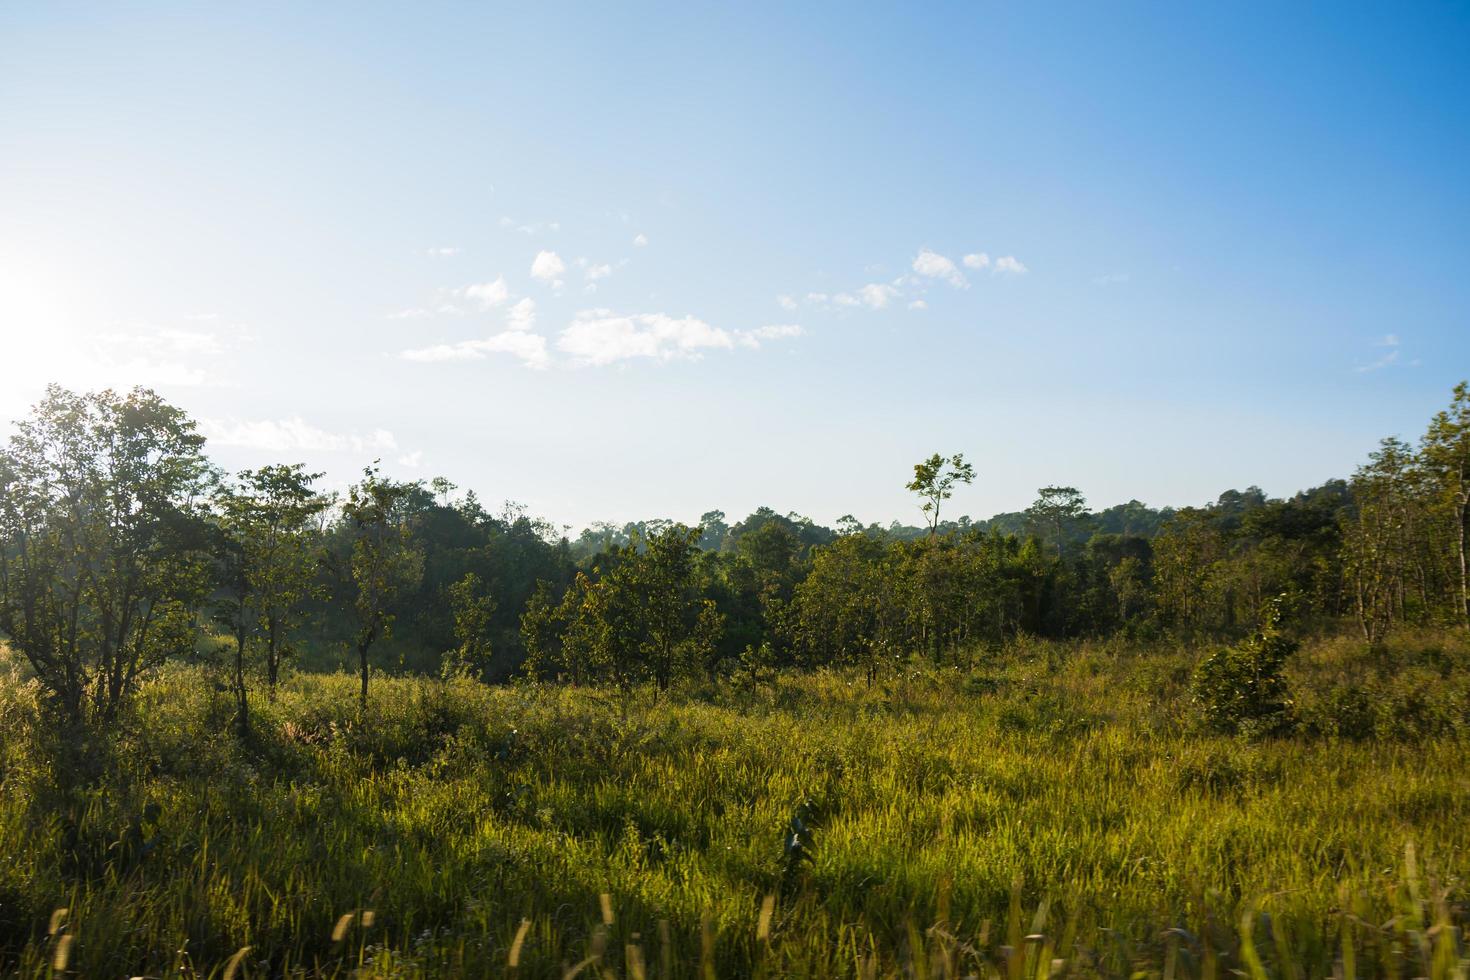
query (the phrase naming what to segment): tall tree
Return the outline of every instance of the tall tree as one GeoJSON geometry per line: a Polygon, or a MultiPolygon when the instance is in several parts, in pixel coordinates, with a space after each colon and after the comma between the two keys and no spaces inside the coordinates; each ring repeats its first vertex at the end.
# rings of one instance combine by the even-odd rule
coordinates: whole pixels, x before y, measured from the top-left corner
{"type": "Polygon", "coordinates": [[[908,483],[906,488],[921,497],[921,509],[926,516],[931,537],[937,533],[942,502],[951,498],[955,484],[971,484],[974,479],[974,467],[964,461],[963,454],[956,454],[948,459],[937,453],[914,465],[914,479],[908,483]]]}
{"type": "Polygon", "coordinates": [[[1436,485],[1440,506],[1448,511],[1457,586],[1454,604],[1455,617],[1463,628],[1470,629],[1470,569],[1467,565],[1467,528],[1470,523],[1470,385],[1463,381],[1455,386],[1451,406],[1435,415],[1422,442],[1421,456],[1430,477],[1436,485]]]}
{"type": "Polygon", "coordinates": [[[1087,514],[1086,498],[1075,488],[1068,486],[1047,486],[1039,489],[1037,499],[1025,512],[1034,533],[1054,546],[1059,554],[1064,554],[1072,530],[1080,518],[1087,514]]]}
{"type": "Polygon", "coordinates": [[[76,394],[53,384],[0,452],[0,629],[26,658],[62,715],[71,722],[112,720],[145,672],[171,654],[189,653],[195,640],[194,613],[208,592],[208,562],[201,501],[209,476],[201,437],[186,414],[147,390],[76,394]]]}
{"type": "Polygon", "coordinates": [[[251,639],[262,642],[269,689],[273,697],[292,633],[300,620],[302,604],[315,593],[317,546],[313,523],[328,502],[311,488],[321,474],[308,474],[300,463],[240,471],[233,480],[220,482],[215,493],[215,508],[224,543],[221,565],[223,574],[215,609],[216,619],[229,630],[235,642],[233,681],[237,703],[237,722],[242,731],[248,726],[248,703],[246,687],[246,652],[251,639]]]}
{"type": "Polygon", "coordinates": [[[391,637],[396,606],[419,585],[424,573],[424,555],[413,539],[408,505],[417,486],[382,477],[376,463],[365,468],[362,481],[350,487],[342,510],[352,543],[348,571],[355,591],[353,605],[356,618],[355,645],[359,657],[361,706],[366,711],[369,685],[369,652],[377,639],[391,637]]]}

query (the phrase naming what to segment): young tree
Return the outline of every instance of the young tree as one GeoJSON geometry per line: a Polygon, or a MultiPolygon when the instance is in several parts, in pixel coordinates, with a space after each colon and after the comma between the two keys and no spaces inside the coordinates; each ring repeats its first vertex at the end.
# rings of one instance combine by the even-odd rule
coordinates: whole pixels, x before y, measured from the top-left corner
{"type": "Polygon", "coordinates": [[[363,710],[367,707],[370,649],[379,638],[391,637],[396,605],[422,581],[425,555],[413,540],[407,504],[417,486],[382,478],[376,463],[364,469],[363,480],[349,488],[342,512],[352,541],[349,562],[350,577],[355,591],[353,606],[356,617],[355,646],[359,657],[361,682],[360,697],[363,710]]]}
{"type": "Polygon", "coordinates": [[[1439,505],[1448,512],[1452,537],[1451,548],[1455,554],[1454,569],[1456,580],[1454,616],[1462,627],[1470,629],[1470,569],[1467,565],[1467,534],[1470,523],[1470,385],[1463,381],[1455,386],[1451,407],[1436,414],[1422,442],[1421,457],[1439,495],[1439,505]]]}
{"type": "Polygon", "coordinates": [[[489,671],[491,654],[490,627],[496,604],[494,597],[487,593],[484,581],[473,572],[468,572],[459,580],[449,585],[447,591],[454,622],[454,633],[458,646],[445,655],[443,669],[445,676],[460,674],[484,679],[489,671]]]}
{"type": "Polygon", "coordinates": [[[939,522],[941,503],[951,498],[955,483],[970,484],[974,481],[974,467],[965,462],[961,453],[947,459],[937,453],[914,466],[914,479],[907,484],[907,489],[917,494],[922,500],[921,508],[927,519],[931,536],[936,535],[939,522]]]}
{"type": "Polygon", "coordinates": [[[1344,534],[1345,565],[1350,579],[1355,609],[1365,641],[1371,646],[1377,646],[1397,619],[1403,617],[1406,583],[1411,557],[1418,477],[1415,455],[1400,439],[1390,437],[1381,441],[1379,449],[1370,455],[1369,462],[1359,467],[1351,482],[1357,512],[1347,519],[1344,534]]]}
{"type": "Polygon", "coordinates": [[[208,468],[202,453],[204,441],[187,415],[141,387],[121,396],[111,391],[78,395],[53,384],[0,452],[0,630],[29,662],[62,716],[71,723],[112,720],[144,673],[170,655],[190,652],[195,638],[194,613],[208,593],[207,546],[199,501],[207,482],[208,468]]]}
{"type": "Polygon", "coordinates": [[[216,619],[229,629],[235,642],[233,682],[237,703],[237,722],[243,732],[248,726],[248,704],[245,678],[247,645],[253,639],[263,640],[269,691],[274,694],[291,633],[299,623],[301,605],[314,594],[317,554],[313,522],[327,504],[311,487],[321,474],[307,474],[301,464],[267,466],[257,470],[246,470],[215,488],[215,509],[224,544],[221,559],[221,587],[215,607],[216,619]]]}

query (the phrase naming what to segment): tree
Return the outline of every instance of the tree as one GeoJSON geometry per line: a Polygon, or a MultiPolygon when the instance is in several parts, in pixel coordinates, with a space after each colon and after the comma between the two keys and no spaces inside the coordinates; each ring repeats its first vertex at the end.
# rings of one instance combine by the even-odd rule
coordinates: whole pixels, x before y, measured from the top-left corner
{"type": "Polygon", "coordinates": [[[317,554],[313,523],[328,503],[311,488],[320,475],[306,473],[301,463],[241,471],[232,481],[222,481],[215,490],[215,509],[224,544],[221,557],[222,585],[215,606],[215,618],[230,631],[236,643],[233,681],[237,703],[237,722],[243,732],[248,725],[248,705],[245,678],[246,646],[252,638],[263,640],[268,687],[274,697],[282,663],[289,650],[290,637],[300,620],[302,604],[315,594],[317,554]]]}
{"type": "Polygon", "coordinates": [[[450,585],[447,590],[453,618],[457,647],[445,655],[444,675],[465,674],[483,679],[489,671],[491,653],[490,632],[492,618],[496,607],[495,598],[486,592],[484,582],[474,572],[467,572],[460,580],[450,585]]]}
{"type": "Polygon", "coordinates": [[[1439,506],[1448,511],[1455,557],[1454,573],[1457,583],[1454,605],[1454,617],[1462,627],[1470,629],[1470,569],[1467,565],[1467,527],[1470,523],[1470,385],[1463,381],[1455,386],[1451,406],[1435,415],[1422,442],[1421,457],[1439,495],[1439,506]]]}
{"type": "Polygon", "coordinates": [[[907,485],[907,489],[917,494],[922,500],[921,509],[926,516],[931,537],[936,534],[943,501],[951,499],[955,483],[972,484],[974,479],[974,467],[963,460],[963,454],[956,454],[948,459],[937,453],[914,466],[914,479],[907,485]]]}
{"type": "Polygon", "coordinates": [[[810,574],[796,586],[791,615],[783,625],[795,645],[810,665],[824,665],[849,660],[863,667],[870,685],[883,662],[897,652],[902,613],[887,560],[888,548],[884,543],[866,535],[852,534],[814,550],[810,574]]]}
{"type": "Polygon", "coordinates": [[[1399,439],[1390,437],[1381,441],[1379,449],[1355,473],[1351,484],[1357,512],[1347,519],[1344,535],[1345,562],[1353,592],[1354,608],[1366,643],[1377,646],[1397,619],[1404,617],[1405,597],[1412,558],[1416,503],[1417,463],[1410,448],[1399,439]]]}
{"type": "Polygon", "coordinates": [[[703,598],[695,573],[694,561],[700,530],[677,525],[647,540],[645,552],[623,569],[629,585],[638,598],[646,639],[642,646],[650,672],[660,690],[667,690],[676,672],[698,673],[706,668],[723,624],[711,601],[703,598]]]}
{"type": "Polygon", "coordinates": [[[0,629],[27,659],[61,715],[70,722],[110,721],[130,696],[141,676],[168,656],[192,651],[195,637],[194,613],[208,593],[208,553],[200,500],[207,483],[208,467],[202,452],[204,440],[186,414],[147,390],[77,394],[52,384],[0,453],[0,629]]]}
{"type": "Polygon", "coordinates": [[[362,481],[350,487],[342,512],[352,540],[349,567],[354,593],[353,607],[356,620],[354,640],[360,663],[361,707],[366,711],[369,679],[369,651],[378,638],[391,637],[397,603],[419,586],[424,570],[424,553],[413,540],[407,505],[417,485],[396,482],[381,476],[376,463],[365,468],[362,481]]]}
{"type": "Polygon", "coordinates": [[[1038,489],[1038,498],[1025,512],[1029,523],[1035,533],[1044,540],[1049,536],[1058,553],[1064,555],[1069,533],[1076,522],[1087,513],[1086,499],[1075,487],[1049,486],[1038,489]]]}

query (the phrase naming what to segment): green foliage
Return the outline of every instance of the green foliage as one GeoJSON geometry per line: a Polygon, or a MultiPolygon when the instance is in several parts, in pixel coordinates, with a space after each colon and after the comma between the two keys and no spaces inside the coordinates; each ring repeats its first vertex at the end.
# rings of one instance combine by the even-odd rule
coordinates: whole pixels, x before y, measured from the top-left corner
{"type": "Polygon", "coordinates": [[[1193,684],[1193,701],[1199,708],[1204,725],[1213,731],[1225,734],[1269,735],[1285,730],[1292,722],[1292,701],[1285,674],[1286,662],[1299,645],[1281,631],[1282,601],[1272,600],[1265,615],[1262,627],[1244,643],[1211,653],[1196,669],[1193,684]]]}
{"type": "Polygon", "coordinates": [[[21,420],[0,457],[0,629],[26,658],[56,711],[70,723],[113,720],[144,676],[167,657],[192,650],[195,634],[194,615],[209,591],[209,567],[199,498],[208,478],[202,438],[186,415],[146,389],[78,395],[53,384],[28,418],[21,420]]]}
{"type": "Polygon", "coordinates": [[[927,518],[931,535],[937,532],[942,502],[951,498],[955,484],[972,484],[975,475],[973,465],[964,461],[963,454],[956,454],[948,459],[937,453],[914,465],[914,476],[906,488],[921,498],[921,509],[927,518]]]}
{"type": "Polygon", "coordinates": [[[356,616],[355,642],[360,664],[360,702],[366,711],[369,680],[369,651],[379,637],[391,636],[397,607],[411,590],[417,587],[423,576],[424,552],[413,539],[409,506],[415,486],[383,478],[375,465],[365,468],[362,481],[350,487],[342,514],[350,530],[349,574],[354,589],[353,606],[356,616]]]}
{"type": "Polygon", "coordinates": [[[449,586],[449,599],[454,620],[454,632],[458,645],[444,656],[442,672],[445,677],[463,675],[485,680],[491,666],[491,652],[490,633],[493,615],[496,605],[494,597],[486,593],[483,581],[474,572],[467,572],[463,578],[449,586]]]}
{"type": "MultiPolygon", "coordinates": [[[[631,976],[636,946],[651,975],[693,975],[708,966],[719,976],[1034,975],[1044,946],[1059,976],[1177,975],[1248,973],[1254,956],[1270,976],[1328,976],[1347,951],[1360,975],[1445,976],[1466,957],[1464,855],[1470,848],[1470,795],[1462,768],[1467,730],[1363,742],[1301,736],[1250,742],[1198,732],[1178,651],[1029,640],[988,655],[983,676],[917,662],[869,687],[855,671],[783,672],[755,690],[610,699],[597,688],[491,687],[464,679],[380,678],[365,716],[351,675],[294,674],[255,713],[250,743],[228,733],[232,699],[206,666],[168,665],[143,684],[112,741],[94,742],[87,786],[57,786],[53,753],[60,748],[34,714],[35,685],[0,668],[0,974],[48,976],[62,937],[69,937],[67,971],[79,976],[218,976],[246,945],[236,976],[502,976],[523,917],[518,975],[563,977],[568,965],[599,955],[598,970],[631,976]]],[[[1439,675],[1432,715],[1461,703],[1470,679],[1470,645],[1449,635],[1391,639],[1392,674],[1439,675]]],[[[1361,643],[1307,643],[1286,665],[1295,682],[1328,691],[1363,680],[1361,643]]]]}

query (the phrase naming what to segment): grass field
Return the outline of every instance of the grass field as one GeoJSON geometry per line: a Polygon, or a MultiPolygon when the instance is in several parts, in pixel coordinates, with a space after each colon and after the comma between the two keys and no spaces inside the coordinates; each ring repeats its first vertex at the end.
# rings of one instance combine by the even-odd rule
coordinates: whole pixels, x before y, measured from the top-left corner
{"type": "Polygon", "coordinates": [[[1295,657],[1296,734],[1255,743],[1198,733],[1186,685],[1197,651],[1023,644],[964,666],[906,666],[870,688],[856,675],[825,673],[623,699],[609,692],[378,677],[367,718],[359,717],[348,675],[296,675],[273,704],[257,696],[253,738],[242,745],[230,729],[230,697],[207,668],[175,666],[147,686],[121,737],[93,747],[60,740],[34,724],[34,690],[13,670],[0,685],[0,969],[24,976],[259,976],[288,974],[564,976],[918,975],[1370,976],[1465,976],[1466,871],[1470,869],[1470,648],[1461,640],[1418,635],[1371,659],[1348,640],[1311,644],[1295,657]]]}

